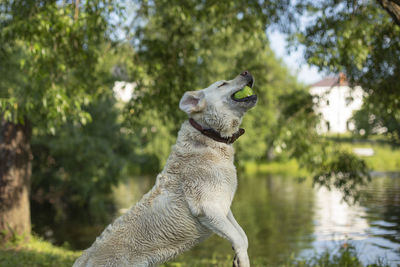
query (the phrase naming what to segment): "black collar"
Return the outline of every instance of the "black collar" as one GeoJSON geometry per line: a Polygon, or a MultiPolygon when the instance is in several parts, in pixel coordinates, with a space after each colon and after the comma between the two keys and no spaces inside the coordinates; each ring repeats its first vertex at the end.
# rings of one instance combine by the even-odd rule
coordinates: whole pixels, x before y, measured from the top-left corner
{"type": "Polygon", "coordinates": [[[204,135],[218,142],[226,143],[227,144],[231,144],[235,142],[239,137],[245,133],[245,131],[243,128],[239,128],[239,130],[231,136],[229,137],[222,137],[219,132],[211,128],[205,129],[193,119],[191,118],[190,117],[189,121],[192,126],[199,131],[204,135]]]}

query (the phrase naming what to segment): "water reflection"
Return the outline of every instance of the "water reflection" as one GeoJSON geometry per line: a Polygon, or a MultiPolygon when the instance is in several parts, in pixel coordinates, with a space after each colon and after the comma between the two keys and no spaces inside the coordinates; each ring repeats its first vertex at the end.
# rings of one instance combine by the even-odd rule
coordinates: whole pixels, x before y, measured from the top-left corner
{"type": "Polygon", "coordinates": [[[373,247],[365,252],[368,254],[383,255],[390,260],[393,266],[399,266],[396,264],[400,264],[400,178],[381,177],[379,178],[374,178],[370,184],[364,189],[364,196],[361,200],[361,205],[365,207],[366,215],[365,219],[369,222],[370,227],[367,232],[368,237],[364,242],[373,247]]]}
{"type": "Polygon", "coordinates": [[[400,246],[399,242],[400,230],[399,210],[400,206],[399,200],[400,192],[399,179],[383,177],[377,177],[366,187],[362,191],[362,197],[360,203],[351,206],[341,201],[341,193],[335,190],[329,191],[324,188],[316,189],[315,198],[316,209],[315,216],[315,226],[313,235],[315,239],[312,243],[312,249],[302,251],[301,256],[306,258],[315,253],[321,253],[327,250],[333,251],[340,246],[349,243],[356,247],[360,259],[364,264],[372,263],[379,259],[383,259],[393,266],[397,266],[400,262],[400,246]]]}
{"type": "Polygon", "coordinates": [[[365,219],[366,215],[364,208],[357,204],[350,206],[346,203],[342,201],[342,195],[339,191],[335,190],[330,191],[323,187],[316,190],[315,197],[316,204],[314,236],[315,236],[316,242],[330,240],[328,241],[346,240],[348,239],[357,240],[365,238],[365,233],[369,227],[368,221],[365,219]]]}

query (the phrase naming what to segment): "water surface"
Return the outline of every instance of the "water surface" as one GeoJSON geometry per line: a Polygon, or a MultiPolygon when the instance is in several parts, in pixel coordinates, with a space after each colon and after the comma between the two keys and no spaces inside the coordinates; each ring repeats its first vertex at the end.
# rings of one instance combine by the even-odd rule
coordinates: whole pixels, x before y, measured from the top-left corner
{"type": "MultiPolygon", "coordinates": [[[[308,257],[327,250],[334,252],[341,246],[351,244],[355,246],[361,260],[365,263],[375,262],[379,258],[385,258],[393,267],[400,263],[400,178],[375,177],[370,184],[363,189],[362,197],[359,204],[350,206],[345,203],[341,202],[341,193],[337,191],[329,191],[323,188],[319,189],[312,188],[310,180],[300,181],[295,178],[269,175],[257,176],[240,175],[239,186],[233,204],[232,209],[237,221],[241,224],[248,236],[249,242],[249,253],[251,261],[260,262],[274,266],[286,261],[290,257],[308,257]]],[[[47,225],[44,229],[36,227],[35,231],[47,236],[57,244],[61,244],[66,241],[74,248],[79,249],[88,247],[102,230],[105,225],[95,225],[83,222],[78,218],[61,225],[47,225]]],[[[154,178],[141,177],[129,180],[114,190],[115,203],[118,211],[123,212],[137,201],[145,193],[151,188],[154,182],[154,178]]],[[[217,236],[213,236],[190,251],[178,257],[178,261],[186,263],[190,266],[190,262],[194,259],[214,257],[218,254],[220,258],[232,257],[233,253],[229,242],[217,236]]]]}

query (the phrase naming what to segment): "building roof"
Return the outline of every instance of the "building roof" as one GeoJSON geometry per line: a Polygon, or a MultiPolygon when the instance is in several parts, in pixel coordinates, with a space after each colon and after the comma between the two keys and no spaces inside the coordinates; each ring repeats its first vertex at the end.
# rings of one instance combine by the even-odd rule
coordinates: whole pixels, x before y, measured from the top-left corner
{"type": "Polygon", "coordinates": [[[342,86],[346,86],[350,85],[348,84],[346,76],[342,73],[341,72],[338,76],[328,77],[325,78],[311,85],[311,87],[325,87],[342,86]]]}

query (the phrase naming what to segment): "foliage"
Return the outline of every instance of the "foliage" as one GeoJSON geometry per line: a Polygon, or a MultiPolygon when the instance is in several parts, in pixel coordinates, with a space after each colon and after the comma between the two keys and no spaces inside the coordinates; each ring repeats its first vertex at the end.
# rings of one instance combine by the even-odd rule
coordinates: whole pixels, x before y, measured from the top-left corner
{"type": "MultiPolygon", "coordinates": [[[[355,148],[371,148],[375,153],[371,156],[359,156],[364,160],[370,171],[383,172],[398,172],[400,169],[400,150],[397,148],[392,146],[387,142],[380,140],[363,139],[345,138],[346,137],[332,138],[327,138],[333,143],[338,150],[352,153],[355,148]]],[[[245,170],[246,174],[254,174],[258,173],[263,174],[278,174],[288,176],[309,176],[310,172],[300,167],[297,160],[293,159],[288,161],[256,162],[245,162],[245,170]]]]}
{"type": "Polygon", "coordinates": [[[338,267],[360,267],[364,266],[368,267],[391,266],[383,260],[379,259],[376,262],[376,263],[365,265],[357,258],[357,252],[354,246],[348,243],[344,243],[343,245],[338,248],[334,252],[330,251],[327,251],[320,255],[316,255],[311,258],[306,260],[293,263],[294,266],[301,267],[321,266],[338,267]]]}
{"type": "Polygon", "coordinates": [[[127,56],[132,55],[132,47],[123,44],[119,45],[114,35],[117,25],[112,17],[123,15],[123,10],[118,4],[108,0],[84,1],[27,1],[0,1],[0,32],[0,114],[6,119],[18,123],[24,123],[28,120],[32,126],[33,173],[31,199],[37,202],[50,204],[57,211],[56,218],[63,217],[72,211],[90,209],[83,216],[103,214],[107,211],[107,195],[111,190],[111,186],[119,181],[127,171],[127,162],[137,159],[132,154],[134,140],[130,140],[121,122],[120,111],[116,106],[111,89],[116,78],[126,78],[129,73],[119,67],[121,60],[130,67],[127,56]]]}
{"type": "Polygon", "coordinates": [[[160,171],[164,166],[170,151],[171,147],[175,142],[177,133],[173,131],[180,125],[174,120],[162,120],[163,112],[156,109],[148,109],[140,113],[140,116],[134,116],[128,119],[129,128],[133,131],[132,136],[137,140],[135,148],[135,151],[140,157],[137,163],[140,164],[141,173],[144,174],[148,173],[153,174],[160,171]]]}
{"type": "Polygon", "coordinates": [[[57,1],[28,1],[2,1],[0,5],[2,12],[0,27],[0,66],[1,76],[8,78],[0,80],[0,107],[6,119],[21,122],[25,119],[31,120],[36,128],[55,134],[57,127],[71,119],[85,124],[91,119],[88,113],[82,108],[89,103],[98,87],[102,86],[96,76],[95,70],[99,55],[98,47],[102,45],[107,39],[107,32],[110,28],[107,18],[114,8],[108,1],[86,1],[81,4],[79,16],[74,19],[75,8],[73,4],[57,1]]]}
{"type": "MultiPolygon", "coordinates": [[[[360,85],[366,93],[365,103],[362,113],[358,114],[357,119],[363,114],[373,114],[378,123],[387,128],[387,133],[391,136],[394,143],[399,143],[400,121],[400,82],[398,78],[400,74],[400,26],[395,24],[389,13],[379,5],[378,1],[342,1],[327,0],[323,1],[300,1],[296,7],[304,18],[302,25],[292,31],[301,31],[295,34],[297,42],[305,46],[305,57],[309,63],[317,66],[321,70],[332,72],[345,72],[352,85],[360,85]]],[[[370,119],[365,116],[364,121],[370,119]]]]}
{"type": "MultiPolygon", "coordinates": [[[[135,37],[138,41],[136,62],[135,81],[139,97],[131,101],[126,108],[127,125],[138,135],[143,135],[142,129],[157,142],[158,131],[151,133],[147,129],[160,129],[160,142],[155,146],[150,146],[150,139],[142,138],[143,142],[149,144],[144,146],[143,151],[151,151],[162,165],[173,141],[181,121],[186,115],[178,109],[178,101],[185,91],[204,88],[217,80],[231,79],[245,68],[251,72],[256,80],[256,92],[259,97],[259,106],[247,114],[243,124],[247,132],[236,145],[238,158],[252,160],[264,157],[271,139],[271,130],[276,122],[276,109],[279,95],[301,88],[295,79],[275,56],[269,47],[264,31],[263,17],[255,17],[250,14],[261,12],[256,8],[260,3],[245,4],[250,8],[244,11],[237,2],[218,3],[206,2],[201,4],[195,1],[159,1],[155,2],[139,2],[138,18],[144,21],[137,29],[135,37]],[[253,146],[260,149],[248,149],[253,146]]],[[[272,9],[267,12],[278,12],[272,9]]]]}
{"type": "Polygon", "coordinates": [[[254,42],[265,39],[264,29],[267,24],[278,18],[279,9],[273,7],[279,7],[280,3],[262,3],[258,1],[233,1],[215,2],[211,1],[201,2],[192,0],[168,1],[138,1],[139,8],[136,16],[142,23],[137,26],[135,36],[138,42],[137,52],[138,52],[137,64],[142,66],[144,73],[153,80],[149,84],[142,80],[138,84],[138,90],[145,92],[144,101],[152,103],[163,107],[165,115],[183,117],[181,113],[176,111],[179,100],[185,91],[203,88],[218,79],[231,77],[247,68],[251,71],[250,67],[253,60],[258,60],[253,54],[260,55],[261,51],[250,49],[254,42]],[[238,49],[237,41],[242,45],[243,55],[229,49],[238,49]]]}
{"type": "Polygon", "coordinates": [[[368,111],[366,105],[365,104],[363,108],[359,110],[358,110],[353,113],[352,120],[354,122],[355,128],[352,132],[355,136],[357,136],[365,138],[365,139],[374,134],[376,134],[385,126],[383,126],[372,112],[368,111]]]}
{"type": "Polygon", "coordinates": [[[279,121],[274,138],[278,152],[285,151],[287,156],[299,159],[301,165],[308,164],[310,169],[315,168],[324,162],[325,151],[322,150],[323,147],[315,146],[322,141],[315,130],[319,119],[314,110],[314,105],[312,97],[310,94],[304,91],[297,90],[289,94],[281,96],[279,100],[279,121]]]}
{"type": "MultiPolygon", "coordinates": [[[[178,109],[178,101],[185,91],[203,88],[219,79],[230,79],[245,68],[251,72],[256,80],[255,90],[260,99],[257,107],[247,113],[242,124],[246,132],[235,145],[239,167],[244,167],[244,161],[297,158],[311,173],[340,172],[325,162],[335,156],[326,150],[327,144],[316,134],[315,127],[319,119],[314,113],[312,98],[273,54],[269,47],[264,30],[272,21],[265,19],[263,14],[258,17],[248,16],[252,13],[260,14],[255,10],[258,5],[264,5],[259,2],[250,4],[248,10],[239,9],[236,2],[227,2],[222,5],[211,2],[199,3],[189,0],[184,1],[173,1],[139,2],[138,15],[142,22],[137,26],[134,39],[137,44],[135,80],[138,96],[127,105],[125,115],[126,121],[131,129],[138,135],[149,136],[149,128],[159,129],[161,123],[163,131],[151,134],[158,146],[151,146],[151,141],[146,138],[142,139],[145,145],[142,150],[156,155],[160,167],[165,160],[165,148],[174,141],[180,120],[186,115],[178,109]],[[148,124],[149,113],[152,118],[152,126],[145,126],[144,122],[148,124]],[[164,140],[157,138],[158,134],[171,137],[164,140]],[[323,168],[332,167],[329,171],[323,168]]],[[[274,11],[277,15],[288,3],[284,2],[274,11]]],[[[359,164],[350,167],[364,167],[359,173],[366,173],[365,165],[359,164]]],[[[342,171],[358,173],[356,169],[348,168],[342,171]]],[[[350,178],[358,179],[350,174],[350,178]]]]}
{"type": "Polygon", "coordinates": [[[376,135],[384,133],[388,139],[392,142],[393,145],[398,145],[399,135],[397,130],[400,126],[399,122],[395,117],[391,116],[387,116],[386,111],[381,109],[375,105],[370,105],[367,101],[362,107],[362,108],[354,113],[352,118],[356,126],[353,132],[356,135],[361,136],[365,138],[372,135],[376,135]]]}
{"type": "Polygon", "coordinates": [[[22,1],[1,1],[0,8],[3,12],[0,16],[0,74],[8,79],[0,79],[0,108],[5,118],[17,122],[31,120],[33,127],[32,145],[34,154],[32,198],[38,201],[46,201],[58,207],[71,204],[80,207],[105,207],[96,197],[106,195],[114,184],[124,175],[131,173],[157,172],[163,166],[181,121],[185,115],[177,108],[179,100],[185,91],[203,88],[217,80],[232,78],[246,68],[255,76],[259,105],[245,116],[243,125],[247,132],[235,145],[239,164],[245,160],[286,159],[296,158],[313,173],[327,174],[328,180],[332,173],[349,173],[348,177],[358,181],[357,173],[365,174],[365,165],[350,156],[346,157],[351,165],[333,164],[340,159],[327,149],[327,144],[316,135],[315,128],[318,118],[313,111],[311,97],[274,55],[269,46],[265,31],[270,24],[286,21],[294,21],[291,16],[282,16],[287,12],[290,1],[211,1],[201,2],[189,0],[136,1],[137,7],[130,44],[119,41],[117,23],[125,18],[123,9],[115,2],[105,0],[83,1],[77,9],[70,1],[22,1]],[[135,95],[128,104],[114,103],[110,90],[115,78],[135,82],[135,95]],[[359,172],[353,168],[364,168],[359,172]]]}
{"type": "Polygon", "coordinates": [[[132,150],[133,142],[129,140],[127,135],[121,132],[121,125],[117,121],[118,109],[115,108],[114,99],[110,91],[94,101],[84,110],[93,118],[92,122],[84,125],[68,120],[64,125],[59,127],[58,135],[54,136],[50,134],[34,135],[32,142],[32,150],[35,157],[33,161],[33,174],[31,199],[37,202],[46,202],[51,203],[62,217],[66,216],[66,208],[78,208],[82,209],[89,206],[89,213],[94,219],[96,214],[102,214],[108,210],[104,207],[106,198],[97,198],[111,192],[111,185],[116,184],[127,172],[127,163],[135,160],[132,150]]]}
{"type": "Polygon", "coordinates": [[[313,179],[315,184],[324,185],[329,189],[333,186],[343,192],[343,197],[345,201],[356,201],[359,197],[358,191],[359,187],[370,181],[370,176],[365,161],[359,158],[353,154],[348,152],[339,150],[335,152],[328,162],[324,162],[322,167],[313,179]]]}
{"type": "MultiPolygon", "coordinates": [[[[249,65],[249,69],[256,79],[255,90],[258,97],[258,103],[256,107],[248,112],[244,118],[242,127],[246,129],[246,135],[245,133],[235,145],[239,165],[242,160],[259,160],[268,158],[268,153],[276,148],[277,145],[276,141],[279,137],[276,132],[279,127],[279,118],[280,114],[279,110],[282,106],[281,98],[286,95],[295,94],[292,92],[299,91],[306,93],[304,87],[298,83],[294,77],[289,72],[282,62],[276,59],[269,47],[264,43],[265,49],[262,45],[262,41],[256,42],[253,46],[244,40],[239,46],[246,46],[244,55],[239,55],[243,61],[242,65],[249,65]],[[250,57],[251,61],[246,62],[250,57]]],[[[296,120],[293,125],[298,125],[296,120]]]]}
{"type": "Polygon", "coordinates": [[[314,105],[312,96],[308,93],[304,91],[298,90],[280,97],[279,113],[278,122],[273,141],[275,144],[275,153],[278,159],[282,160],[293,159],[297,159],[301,167],[305,168],[313,177],[313,183],[319,185],[325,186],[329,188],[334,187],[340,190],[343,194],[344,201],[354,201],[358,199],[359,195],[359,187],[369,181],[370,177],[368,167],[363,159],[360,159],[352,153],[335,147],[316,132],[316,126],[319,121],[319,117],[314,110],[314,105]]]}
{"type": "Polygon", "coordinates": [[[347,142],[338,140],[336,144],[341,149],[350,152],[355,148],[370,148],[374,150],[374,155],[366,157],[361,157],[366,163],[369,169],[374,171],[383,172],[398,172],[400,169],[400,150],[396,147],[391,146],[391,144],[383,142],[378,142],[371,140],[367,140],[364,142],[355,141],[351,142],[347,142]]]}

